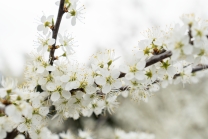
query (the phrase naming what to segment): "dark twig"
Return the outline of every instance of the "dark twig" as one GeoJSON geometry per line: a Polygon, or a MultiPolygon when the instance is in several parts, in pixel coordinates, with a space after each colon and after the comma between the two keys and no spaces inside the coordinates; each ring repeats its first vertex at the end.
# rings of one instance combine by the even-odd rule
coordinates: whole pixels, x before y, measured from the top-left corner
{"type": "MultiPolygon", "coordinates": [[[[57,36],[59,29],[63,14],[65,13],[64,10],[64,1],[66,0],[61,0],[60,3],[58,13],[57,19],[55,25],[52,29],[52,38],[56,39],[55,40],[55,42],[52,46],[51,51],[50,49],[49,61],[50,65],[53,65],[53,61],[55,60],[54,53],[55,53],[56,45],[57,36]]],[[[18,134],[18,132],[15,128],[12,132],[8,133],[6,139],[14,139],[18,134]]],[[[25,135],[25,137],[26,139],[30,139],[29,134],[25,135]]],[[[1,111],[3,111],[2,109],[1,111]]]]}
{"type": "Polygon", "coordinates": [[[7,134],[6,139],[14,139],[18,134],[18,132],[15,128],[12,132],[8,133],[7,134]]]}
{"type": "MultiPolygon", "coordinates": [[[[146,60],[146,66],[144,67],[147,67],[156,63],[164,59],[172,56],[172,52],[170,51],[166,51],[158,55],[155,55],[150,58],[146,60]]],[[[120,78],[124,77],[126,74],[127,73],[121,73],[119,77],[120,78]]]]}
{"type": "Polygon", "coordinates": [[[159,54],[161,55],[155,55],[150,58],[146,61],[146,66],[144,67],[147,67],[156,63],[164,59],[172,56],[172,52],[170,51],[164,51],[166,52],[159,54]]]}
{"type": "MultiPolygon", "coordinates": [[[[194,73],[200,71],[201,71],[208,68],[208,65],[200,65],[202,64],[198,65],[192,69],[192,73],[194,73]]],[[[180,74],[175,74],[173,78],[174,79],[180,76],[180,74]]]]}
{"type": "Polygon", "coordinates": [[[62,18],[63,14],[65,13],[64,10],[64,1],[66,0],[61,0],[60,3],[58,13],[57,19],[54,27],[52,30],[52,38],[55,39],[55,42],[52,46],[51,51],[50,49],[50,54],[49,59],[50,65],[53,65],[53,62],[55,59],[54,55],[56,47],[57,33],[58,35],[59,28],[62,18]]]}
{"type": "Polygon", "coordinates": [[[188,30],[189,40],[189,44],[194,45],[194,43],[192,39],[193,38],[191,28],[191,26],[189,26],[189,32],[188,30]]]}
{"type": "MultiPolygon", "coordinates": [[[[208,65],[198,65],[192,69],[192,73],[193,73],[207,69],[208,69],[208,65]]],[[[130,90],[130,87],[128,86],[124,86],[118,89],[121,91],[130,90]]],[[[182,75],[179,74],[175,74],[173,78],[173,79],[177,79],[176,78],[182,75]]],[[[159,83],[160,81],[161,80],[156,80],[151,84],[159,83]]],[[[147,90],[150,88],[146,88],[147,90]]]]}

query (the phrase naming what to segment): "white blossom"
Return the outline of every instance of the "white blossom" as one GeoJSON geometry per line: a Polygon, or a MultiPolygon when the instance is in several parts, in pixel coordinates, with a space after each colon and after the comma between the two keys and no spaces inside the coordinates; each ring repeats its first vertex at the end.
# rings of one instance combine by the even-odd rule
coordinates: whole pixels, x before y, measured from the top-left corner
{"type": "Polygon", "coordinates": [[[41,17],[41,24],[39,24],[37,28],[39,30],[37,31],[42,31],[45,36],[47,34],[50,27],[52,27],[53,23],[52,25],[53,19],[53,15],[51,15],[47,17],[44,15],[41,17]]]}

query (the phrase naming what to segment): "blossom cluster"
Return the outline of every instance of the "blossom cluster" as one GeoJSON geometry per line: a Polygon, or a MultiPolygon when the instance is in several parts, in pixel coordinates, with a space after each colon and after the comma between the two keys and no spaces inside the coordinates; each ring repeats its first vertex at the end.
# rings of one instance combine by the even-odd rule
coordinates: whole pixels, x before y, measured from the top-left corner
{"type": "MultiPolygon", "coordinates": [[[[116,57],[114,50],[107,50],[94,54],[90,59],[90,67],[71,61],[69,56],[74,53],[74,38],[69,35],[58,35],[59,41],[58,46],[56,39],[51,37],[51,32],[55,27],[54,19],[52,15],[48,17],[44,16],[41,17],[41,23],[37,29],[44,34],[37,39],[38,51],[31,54],[31,58],[26,66],[25,75],[25,82],[18,86],[17,80],[9,78],[3,78],[2,83],[3,87],[0,91],[0,138],[5,138],[7,132],[11,132],[13,129],[17,129],[19,133],[26,134],[27,132],[32,139],[46,138],[50,135],[54,135],[46,128],[47,124],[47,118],[51,117],[56,118],[62,121],[68,118],[78,119],[81,116],[90,117],[93,113],[97,116],[106,112],[113,113],[115,108],[119,105],[117,98],[121,95],[125,97],[129,96],[136,101],[142,100],[146,102],[150,96],[161,88],[165,88],[170,84],[186,83],[197,82],[197,78],[202,76],[197,73],[193,73],[193,68],[198,65],[203,65],[207,63],[208,46],[208,22],[206,21],[197,19],[194,15],[184,15],[181,17],[182,23],[176,25],[168,31],[162,31],[158,28],[146,31],[147,38],[143,40],[139,41],[138,45],[133,52],[132,60],[125,63],[116,68],[115,61],[120,57],[116,57]],[[152,58],[169,51],[172,51],[172,56],[161,60],[157,63],[148,65],[147,62],[152,58]],[[49,54],[48,51],[59,49],[61,46],[63,54],[56,57],[52,65],[49,61],[53,58],[46,59],[44,54],[49,54]]],[[[76,20],[82,18],[82,13],[83,7],[77,8],[78,0],[65,0],[63,9],[67,14],[67,18],[71,18],[72,25],[75,25],[76,20]]],[[[118,130],[117,136],[122,139],[127,136],[137,139],[139,135],[132,133],[127,134],[118,130]]],[[[60,134],[61,137],[66,138],[64,134],[60,134]]]]}

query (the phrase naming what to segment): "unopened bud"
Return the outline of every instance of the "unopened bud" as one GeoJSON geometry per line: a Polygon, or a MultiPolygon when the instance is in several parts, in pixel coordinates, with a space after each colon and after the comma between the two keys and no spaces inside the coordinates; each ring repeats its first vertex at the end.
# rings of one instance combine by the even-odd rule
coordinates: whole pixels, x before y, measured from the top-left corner
{"type": "Polygon", "coordinates": [[[66,7],[65,6],[63,10],[65,11],[63,12],[68,12],[68,8],[66,7]]]}
{"type": "Polygon", "coordinates": [[[54,47],[57,49],[61,47],[58,45],[54,47]]]}
{"type": "Polygon", "coordinates": [[[53,46],[48,46],[48,49],[51,49],[52,47],[53,46]]]}
{"type": "Polygon", "coordinates": [[[53,30],[54,29],[54,25],[50,26],[50,29],[53,30]]]}
{"type": "Polygon", "coordinates": [[[54,60],[58,60],[58,56],[57,55],[54,59],[54,60]]]}

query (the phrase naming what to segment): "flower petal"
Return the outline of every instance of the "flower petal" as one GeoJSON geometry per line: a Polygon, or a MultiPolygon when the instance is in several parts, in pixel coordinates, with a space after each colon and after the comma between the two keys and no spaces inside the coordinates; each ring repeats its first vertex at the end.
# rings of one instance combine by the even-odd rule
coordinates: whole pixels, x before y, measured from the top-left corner
{"type": "Polygon", "coordinates": [[[143,70],[144,69],[146,65],[146,61],[142,60],[138,62],[136,66],[138,70],[143,70]]]}
{"type": "Polygon", "coordinates": [[[125,76],[126,79],[129,80],[133,79],[134,78],[134,74],[132,73],[127,73],[125,76]]]}
{"type": "Polygon", "coordinates": [[[103,77],[97,77],[95,80],[95,81],[98,85],[102,85],[106,84],[106,79],[103,77]]]}
{"type": "Polygon", "coordinates": [[[46,16],[43,15],[41,18],[41,22],[44,23],[46,20],[46,16]]]}
{"type": "Polygon", "coordinates": [[[115,69],[111,71],[111,76],[115,79],[117,79],[119,77],[120,73],[120,71],[116,69],[115,69]]]}
{"type": "Polygon", "coordinates": [[[53,66],[47,66],[46,69],[48,71],[54,71],[55,69],[55,67],[53,66]]]}
{"type": "Polygon", "coordinates": [[[103,86],[102,91],[102,92],[106,94],[110,92],[111,88],[111,85],[109,84],[107,84],[103,86]]]}
{"type": "Polygon", "coordinates": [[[39,110],[39,114],[43,115],[41,116],[46,116],[49,112],[49,107],[40,107],[39,110]]]}
{"type": "Polygon", "coordinates": [[[137,71],[135,75],[135,78],[138,80],[143,80],[145,77],[144,73],[141,71],[137,71]]]}
{"type": "Polygon", "coordinates": [[[49,45],[53,45],[55,43],[55,39],[50,39],[48,42],[49,45]]]}
{"type": "Polygon", "coordinates": [[[53,92],[51,96],[51,100],[53,101],[57,101],[60,97],[60,94],[57,92],[53,92]]]}
{"type": "Polygon", "coordinates": [[[127,65],[120,65],[119,69],[120,69],[121,72],[126,73],[128,72],[129,68],[127,65]]]}
{"type": "Polygon", "coordinates": [[[76,22],[76,17],[72,17],[72,18],[71,22],[72,26],[75,26],[76,22]]]}
{"type": "Polygon", "coordinates": [[[63,90],[62,95],[65,99],[67,99],[71,98],[71,93],[68,91],[64,91],[63,90]]]}

